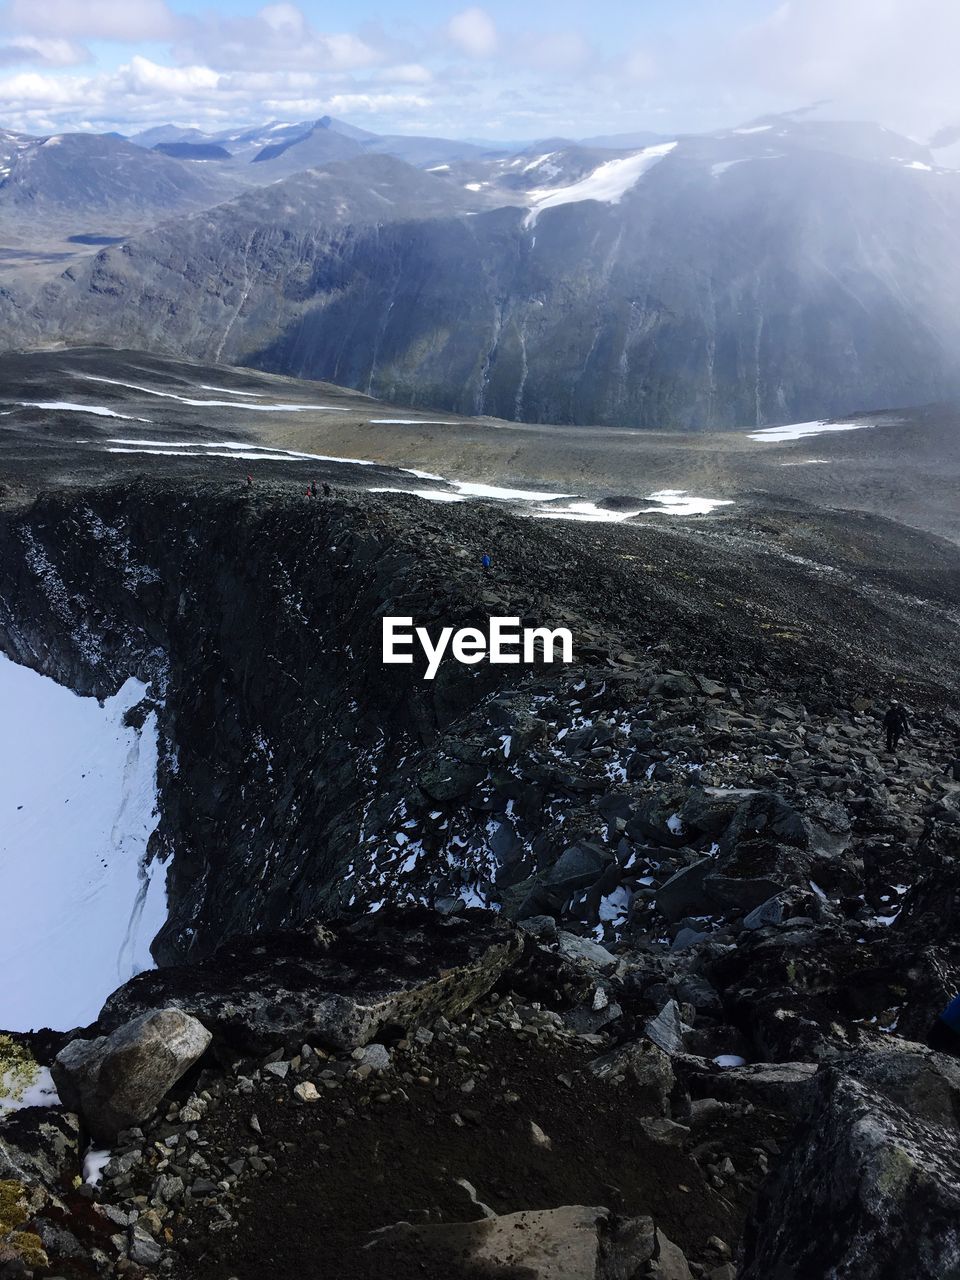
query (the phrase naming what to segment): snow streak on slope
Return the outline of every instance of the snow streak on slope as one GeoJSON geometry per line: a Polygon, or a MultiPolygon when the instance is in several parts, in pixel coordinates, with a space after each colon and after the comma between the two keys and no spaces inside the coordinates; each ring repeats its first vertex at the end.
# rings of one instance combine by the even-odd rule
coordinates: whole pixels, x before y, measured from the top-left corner
{"type": "Polygon", "coordinates": [[[527,193],[532,206],[524,220],[524,227],[532,228],[543,210],[565,204],[588,200],[614,204],[619,202],[623,195],[634,186],[645,173],[677,146],[675,141],[646,148],[634,155],[605,162],[584,178],[567,187],[534,189],[527,193]]]}
{"type": "Polygon", "coordinates": [[[149,387],[102,376],[77,372],[76,377],[89,381],[108,384],[160,398],[172,400],[192,407],[215,408],[263,412],[302,412],[314,410],[345,412],[350,410],[341,406],[279,402],[269,402],[265,404],[251,404],[240,401],[231,401],[191,398],[149,387]]]}
{"type": "Polygon", "coordinates": [[[828,423],[820,420],[803,423],[791,424],[769,428],[764,428],[748,434],[749,439],[760,442],[784,442],[836,432],[873,428],[874,423],[858,422],[828,423]]]}
{"type": "Polygon", "coordinates": [[[123,725],[123,714],[141,700],[147,687],[132,677],[102,705],[0,655],[0,950],[0,1029],[25,1030],[47,1026],[67,1030],[95,1019],[107,995],[140,970],[153,966],[148,945],[166,918],[165,871],[159,864],[144,866],[147,842],[157,823],[157,723],[152,711],[140,730],[123,725]]]}

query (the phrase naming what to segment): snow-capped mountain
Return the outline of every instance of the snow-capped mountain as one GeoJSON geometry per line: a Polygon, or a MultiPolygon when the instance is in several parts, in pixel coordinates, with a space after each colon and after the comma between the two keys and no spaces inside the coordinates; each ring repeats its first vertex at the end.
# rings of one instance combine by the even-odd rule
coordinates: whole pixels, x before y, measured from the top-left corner
{"type": "MultiPolygon", "coordinates": [[[[335,381],[401,402],[525,420],[703,428],[793,421],[946,398],[960,388],[960,316],[953,302],[959,284],[960,173],[942,166],[932,151],[877,126],[771,118],[708,135],[659,140],[639,149],[606,150],[551,139],[517,154],[489,154],[421,139],[419,167],[387,153],[390,140],[349,137],[322,120],[303,135],[283,127],[246,137],[250,159],[242,166],[181,162],[112,141],[179,174],[256,172],[266,185],[82,259],[41,295],[0,299],[0,324],[23,341],[122,341],[335,381]],[[278,181],[277,176],[300,165],[313,166],[278,181]]],[[[13,164],[26,172],[61,149],[46,143],[13,164]]]]}

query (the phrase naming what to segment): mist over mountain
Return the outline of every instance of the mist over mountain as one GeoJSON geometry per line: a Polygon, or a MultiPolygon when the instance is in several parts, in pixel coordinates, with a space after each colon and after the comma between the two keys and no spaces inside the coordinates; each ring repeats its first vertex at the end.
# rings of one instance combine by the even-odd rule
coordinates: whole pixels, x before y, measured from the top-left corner
{"type": "Polygon", "coordinates": [[[555,138],[512,154],[441,139],[376,137],[329,119],[218,136],[152,129],[134,144],[72,135],[57,143],[8,141],[10,172],[0,186],[0,208],[83,209],[91,202],[121,209],[123,191],[140,226],[114,247],[78,257],[41,289],[18,289],[15,274],[0,302],[0,322],[15,345],[82,340],[128,345],[333,381],[401,402],[528,421],[707,429],[795,420],[948,398],[960,389],[960,319],[953,301],[959,282],[960,174],[939,163],[931,150],[876,125],[771,117],[735,129],[617,149],[555,138]],[[156,145],[229,150],[231,159],[183,159],[145,149],[156,145]]]}

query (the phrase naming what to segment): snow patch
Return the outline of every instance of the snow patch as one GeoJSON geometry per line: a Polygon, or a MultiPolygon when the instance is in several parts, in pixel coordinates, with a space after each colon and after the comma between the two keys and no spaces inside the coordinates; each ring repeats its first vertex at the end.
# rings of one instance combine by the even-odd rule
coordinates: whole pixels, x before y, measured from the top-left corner
{"type": "Polygon", "coordinates": [[[0,655],[0,703],[5,711],[0,726],[0,972],[17,977],[0,985],[0,1026],[19,1032],[45,1026],[65,1030],[94,1020],[108,994],[137,973],[154,965],[148,946],[166,918],[165,870],[158,863],[146,864],[147,844],[157,824],[157,783],[158,740],[156,712],[149,712],[140,730],[123,724],[124,714],[143,699],[147,686],[132,677],[102,705],[0,655]]]}
{"type": "Polygon", "coordinates": [[[55,400],[48,401],[20,401],[16,403],[22,407],[32,407],[55,411],[65,411],[86,413],[98,416],[122,419],[132,421],[148,422],[150,420],[119,413],[104,406],[88,405],[74,402],[55,400]]]}
{"type": "Polygon", "coordinates": [[[631,156],[605,162],[585,177],[567,187],[534,189],[528,192],[530,207],[523,224],[528,229],[533,227],[544,210],[566,204],[590,200],[616,205],[641,177],[674,149],[677,145],[676,141],[648,147],[631,156]]]}
{"type": "Polygon", "coordinates": [[[84,1184],[94,1187],[99,1185],[105,1166],[110,1162],[112,1152],[108,1149],[95,1149],[91,1147],[86,1153],[83,1160],[82,1175],[84,1184]]]}
{"type": "Polygon", "coordinates": [[[851,422],[829,423],[822,420],[761,429],[747,434],[749,439],[761,442],[782,442],[837,432],[872,428],[875,424],[864,422],[851,422]]]}
{"type": "Polygon", "coordinates": [[[31,1107],[60,1105],[60,1099],[49,1068],[36,1066],[33,1071],[32,1078],[25,1083],[18,1078],[20,1073],[14,1067],[0,1074],[0,1118],[21,1109],[31,1107]]]}

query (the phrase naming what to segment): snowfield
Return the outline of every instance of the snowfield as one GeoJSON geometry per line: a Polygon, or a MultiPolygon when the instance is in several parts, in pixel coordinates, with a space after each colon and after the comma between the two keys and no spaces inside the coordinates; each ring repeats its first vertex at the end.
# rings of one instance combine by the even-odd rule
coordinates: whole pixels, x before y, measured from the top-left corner
{"type": "Polygon", "coordinates": [[[148,946],[166,918],[165,870],[160,864],[145,865],[148,839],[157,825],[157,715],[151,711],[140,730],[123,725],[123,715],[143,698],[147,686],[132,677],[102,705],[0,655],[0,870],[0,1029],[21,1031],[48,1026],[65,1031],[92,1021],[113,989],[153,963],[148,946]]]}
{"type": "Polygon", "coordinates": [[[676,147],[676,141],[648,147],[634,155],[605,162],[584,178],[567,187],[534,189],[528,192],[531,207],[524,220],[524,228],[531,228],[536,225],[540,213],[546,209],[587,200],[616,204],[639,180],[643,175],[676,147]]]}

